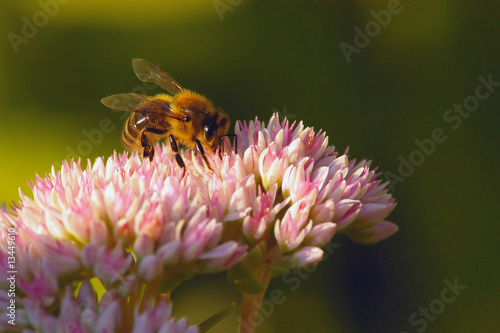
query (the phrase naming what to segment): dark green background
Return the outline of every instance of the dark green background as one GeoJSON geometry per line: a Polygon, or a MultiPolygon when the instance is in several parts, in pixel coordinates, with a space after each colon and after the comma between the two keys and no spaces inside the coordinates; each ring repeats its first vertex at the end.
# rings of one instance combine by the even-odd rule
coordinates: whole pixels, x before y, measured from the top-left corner
{"type": "MultiPolygon", "coordinates": [[[[86,139],[82,131],[98,129],[101,120],[108,117],[114,129],[88,151],[80,150],[83,159],[110,155],[114,149],[121,150],[120,133],[123,120],[98,102],[103,96],[131,91],[142,84],[132,72],[130,60],[139,56],[158,64],[185,86],[208,96],[235,120],[269,119],[274,109],[317,129],[323,129],[340,152],[350,146],[350,157],[371,158],[380,171],[398,173],[399,157],[407,158],[418,148],[413,141],[430,138],[433,130],[442,127],[447,137],[403,183],[397,183],[394,195],[399,204],[389,218],[401,227],[396,235],[374,246],[360,246],[341,236],[335,236],[336,250],[314,273],[307,273],[298,287],[279,278],[273,281],[269,290],[282,290],[286,300],[271,310],[260,332],[416,332],[424,326],[409,324],[410,315],[440,297],[446,279],[468,287],[427,326],[426,332],[497,332],[500,328],[498,312],[500,304],[498,221],[498,181],[499,151],[498,138],[500,87],[454,130],[442,119],[445,111],[474,93],[480,75],[500,81],[499,50],[500,10],[494,1],[402,1],[400,11],[348,64],[339,46],[342,41],[353,45],[356,30],[374,19],[370,12],[386,9],[389,1],[273,1],[233,1],[232,11],[225,11],[221,21],[212,1],[171,2],[165,1],[95,1],[70,0],[15,54],[7,33],[21,34],[23,16],[30,20],[42,9],[36,1],[1,2],[0,7],[0,100],[1,120],[0,201],[18,200],[17,188],[30,193],[25,181],[50,171],[50,166],[68,157],[68,146],[75,151],[86,139]]],[[[176,293],[176,312],[198,323],[238,297],[225,286],[222,275],[192,280],[176,293]]],[[[235,332],[236,314],[213,331],[235,332]]]]}

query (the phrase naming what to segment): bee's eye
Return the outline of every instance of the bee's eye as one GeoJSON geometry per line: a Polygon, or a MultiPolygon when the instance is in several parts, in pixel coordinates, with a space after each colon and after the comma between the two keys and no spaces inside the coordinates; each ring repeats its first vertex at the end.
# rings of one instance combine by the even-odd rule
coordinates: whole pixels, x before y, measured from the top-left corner
{"type": "Polygon", "coordinates": [[[184,117],[182,118],[181,119],[182,122],[187,122],[191,121],[190,117],[184,117]]]}
{"type": "Polygon", "coordinates": [[[210,123],[204,126],[204,139],[208,142],[209,142],[213,141],[215,133],[215,128],[214,124],[210,123]]]}

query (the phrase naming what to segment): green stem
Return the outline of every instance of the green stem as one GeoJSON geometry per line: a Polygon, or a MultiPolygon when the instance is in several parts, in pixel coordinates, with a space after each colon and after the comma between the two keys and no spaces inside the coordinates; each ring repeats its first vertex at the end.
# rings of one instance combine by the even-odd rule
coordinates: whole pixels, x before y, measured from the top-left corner
{"type": "Polygon", "coordinates": [[[262,315],[259,315],[260,307],[265,294],[267,287],[272,276],[272,268],[268,264],[264,263],[264,264],[256,269],[255,274],[261,283],[264,288],[264,292],[257,294],[243,294],[242,299],[241,313],[240,320],[240,333],[255,333],[257,326],[261,326],[262,315]]]}

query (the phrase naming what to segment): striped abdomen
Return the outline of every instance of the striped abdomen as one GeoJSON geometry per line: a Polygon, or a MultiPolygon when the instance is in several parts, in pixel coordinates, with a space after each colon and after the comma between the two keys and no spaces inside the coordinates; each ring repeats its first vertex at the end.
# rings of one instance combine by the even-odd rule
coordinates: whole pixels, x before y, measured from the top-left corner
{"type": "Polygon", "coordinates": [[[138,150],[142,148],[141,143],[141,136],[142,131],[147,125],[149,121],[148,116],[144,114],[133,112],[127,119],[125,123],[124,128],[122,134],[122,143],[128,150],[133,151],[138,150]]]}

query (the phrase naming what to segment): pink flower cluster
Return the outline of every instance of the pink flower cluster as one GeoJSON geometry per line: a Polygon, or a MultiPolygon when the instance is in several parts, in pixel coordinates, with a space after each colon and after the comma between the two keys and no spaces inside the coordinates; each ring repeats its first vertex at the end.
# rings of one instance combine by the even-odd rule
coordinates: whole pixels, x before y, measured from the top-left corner
{"type": "Polygon", "coordinates": [[[322,246],[330,241],[335,232],[344,232],[357,242],[372,244],[397,232],[397,226],[384,220],[395,206],[394,200],[367,161],[357,162],[335,152],[325,134],[299,124],[291,124],[274,114],[267,125],[257,121],[236,124],[237,149],[207,155],[212,171],[204,165],[201,158],[188,151],[183,154],[187,167],[186,175],[177,165],[168,146],[159,146],[153,161],[143,160],[136,154],[113,155],[106,160],[99,158],[82,169],[79,162],[64,163],[61,169],[31,183],[32,199],[20,192],[21,202],[10,212],[0,209],[0,307],[5,308],[8,304],[7,258],[9,251],[7,247],[8,229],[15,228],[16,234],[17,324],[13,327],[2,318],[0,327],[14,331],[64,332],[68,327],[77,332],[197,332],[197,327],[189,327],[184,319],[177,323],[171,316],[171,305],[157,299],[158,295],[169,292],[182,282],[196,274],[211,273],[228,270],[238,263],[268,263],[275,272],[317,264],[323,256],[322,246]],[[90,279],[98,280],[106,292],[99,300],[90,279]],[[145,296],[141,299],[137,296],[142,289],[145,296]]]}
{"type": "MultiPolygon", "coordinates": [[[[247,246],[235,241],[222,241],[223,223],[208,216],[201,183],[194,177],[182,177],[182,172],[172,162],[172,157],[166,153],[153,164],[141,160],[136,154],[131,157],[113,155],[106,162],[99,157],[93,165],[89,162],[84,170],[75,162],[65,163],[59,173],[54,171],[45,178],[38,177],[32,185],[33,199],[20,192],[21,200],[13,215],[1,210],[0,215],[2,238],[0,255],[2,264],[7,262],[7,228],[16,228],[16,262],[19,306],[17,310],[18,318],[26,318],[23,322],[27,327],[43,327],[39,325],[59,325],[66,322],[64,314],[54,310],[61,308],[65,299],[61,296],[69,284],[96,277],[108,292],[115,293],[121,302],[110,302],[111,310],[105,311],[116,315],[136,306],[126,300],[139,292],[144,285],[159,286],[149,292],[155,296],[167,292],[184,280],[196,274],[217,272],[226,269],[246,256],[247,246]]],[[[99,320],[93,320],[89,323],[75,319],[72,323],[84,332],[115,332],[115,330],[100,330],[99,320]]],[[[0,306],[5,306],[8,298],[0,296],[0,306]]],[[[0,283],[6,283],[6,276],[1,276],[0,283]]],[[[21,319],[15,327],[22,329],[21,319]]],[[[6,274],[7,269],[3,269],[0,274],[6,274]]]]}
{"type": "Polygon", "coordinates": [[[328,137],[321,131],[317,133],[311,128],[305,128],[302,122],[290,124],[286,119],[281,121],[275,113],[267,125],[256,120],[248,123],[236,123],[237,151],[221,159],[213,158],[211,162],[215,164],[214,173],[203,173],[203,182],[208,185],[210,205],[215,212],[212,216],[230,226],[230,238],[248,245],[250,251],[258,246],[266,248],[266,260],[272,262],[279,270],[315,265],[323,258],[321,247],[330,241],[335,232],[345,233],[355,241],[366,244],[373,244],[395,233],[398,227],[385,219],[397,204],[386,189],[387,184],[377,179],[378,173],[369,169],[370,161],[349,160],[346,154],[339,155],[333,146],[328,146],[328,137]]]}

